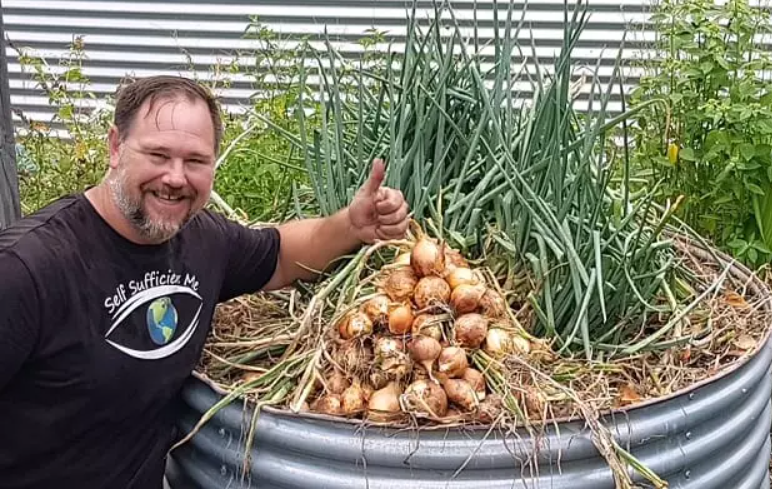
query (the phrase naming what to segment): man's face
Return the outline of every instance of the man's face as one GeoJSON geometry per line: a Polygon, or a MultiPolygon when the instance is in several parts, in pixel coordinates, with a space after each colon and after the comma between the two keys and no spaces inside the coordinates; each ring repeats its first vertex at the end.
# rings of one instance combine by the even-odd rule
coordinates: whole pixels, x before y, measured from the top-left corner
{"type": "Polygon", "coordinates": [[[158,100],[148,113],[148,103],[142,106],[136,115],[132,126],[121,142],[117,130],[113,129],[110,134],[110,164],[112,171],[108,179],[114,200],[125,217],[131,222],[143,241],[150,243],[159,243],[169,239],[181,229],[187,221],[207,203],[212,189],[215,167],[214,142],[214,129],[206,104],[198,99],[194,102],[182,97],[158,100]]]}

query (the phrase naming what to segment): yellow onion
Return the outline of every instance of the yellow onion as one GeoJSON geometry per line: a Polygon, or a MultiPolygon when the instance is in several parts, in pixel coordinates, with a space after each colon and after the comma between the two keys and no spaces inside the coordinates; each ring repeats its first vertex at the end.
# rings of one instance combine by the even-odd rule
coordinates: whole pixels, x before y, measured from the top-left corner
{"type": "Polygon", "coordinates": [[[441,386],[436,382],[429,380],[420,380],[413,383],[407,387],[404,393],[400,398],[400,403],[404,411],[411,413],[417,417],[432,418],[437,419],[445,416],[448,408],[448,402],[447,395],[441,386]]]}
{"type": "Polygon", "coordinates": [[[444,377],[440,380],[449,401],[469,412],[476,410],[479,402],[475,391],[469,383],[462,379],[456,379],[444,377]]]}
{"type": "Polygon", "coordinates": [[[351,385],[345,374],[336,368],[335,368],[331,376],[326,379],[326,383],[328,392],[334,394],[341,394],[351,385]]]}
{"type": "Polygon", "coordinates": [[[492,289],[487,289],[480,300],[479,305],[484,316],[496,319],[505,317],[508,306],[503,297],[496,291],[492,289]]]}
{"type": "Polygon", "coordinates": [[[366,405],[364,391],[363,391],[359,382],[355,381],[352,385],[347,388],[340,396],[342,413],[346,415],[352,415],[360,412],[364,410],[366,405]]]}
{"type": "Polygon", "coordinates": [[[451,295],[451,289],[447,282],[441,278],[436,276],[428,276],[421,278],[415,288],[414,295],[415,302],[419,309],[423,309],[430,306],[447,305],[451,295]]]}
{"type": "Polygon", "coordinates": [[[374,367],[371,371],[369,375],[369,380],[374,389],[378,390],[384,387],[394,379],[387,373],[378,367],[374,367]]]}
{"type": "Polygon", "coordinates": [[[483,350],[493,357],[499,359],[509,354],[513,351],[513,345],[512,336],[505,330],[498,328],[490,328],[487,333],[485,343],[483,350]]]}
{"type": "Polygon", "coordinates": [[[400,267],[390,271],[383,285],[384,292],[394,301],[399,302],[403,302],[412,298],[418,279],[411,267],[400,267]]]}
{"type": "Polygon", "coordinates": [[[355,311],[346,315],[339,324],[339,335],[345,340],[347,340],[362,336],[366,336],[372,333],[373,327],[372,322],[368,316],[364,313],[359,311],[355,311]]]}
{"type": "Polygon", "coordinates": [[[342,343],[335,352],[334,357],[335,362],[348,373],[352,373],[367,370],[373,358],[373,353],[371,349],[359,339],[352,339],[342,343]]]}
{"type": "Polygon", "coordinates": [[[443,348],[438,359],[438,368],[440,372],[452,378],[455,378],[463,375],[464,371],[468,368],[468,362],[466,354],[463,348],[453,346],[443,348]]]}
{"type": "Polygon", "coordinates": [[[485,340],[488,328],[488,321],[482,315],[475,313],[467,313],[456,318],[454,326],[455,332],[455,340],[458,345],[468,348],[478,348],[485,340]]]}
{"type": "Polygon", "coordinates": [[[341,400],[339,395],[331,394],[326,394],[315,401],[310,408],[315,412],[330,415],[342,415],[342,409],[341,400]]]}
{"type": "Polygon", "coordinates": [[[387,321],[389,313],[390,301],[389,297],[384,294],[378,294],[365,302],[362,306],[362,311],[366,314],[373,324],[383,324],[387,321]]]}
{"type": "Polygon", "coordinates": [[[408,304],[401,304],[391,308],[388,318],[388,327],[390,332],[395,335],[403,335],[410,332],[414,318],[412,307],[408,304]]]}
{"type": "Polygon", "coordinates": [[[420,277],[424,277],[434,274],[442,273],[445,268],[445,254],[440,253],[440,249],[435,241],[427,237],[422,237],[417,242],[413,248],[411,254],[411,265],[416,274],[420,277]]]}
{"type": "Polygon", "coordinates": [[[461,284],[452,291],[450,303],[456,314],[460,314],[471,313],[478,309],[481,299],[485,293],[485,286],[481,284],[461,284]]]}
{"type": "Polygon", "coordinates": [[[446,271],[449,272],[456,268],[469,268],[469,264],[463,256],[458,250],[453,249],[446,244],[445,247],[445,259],[446,271]]]}
{"type": "Polygon", "coordinates": [[[423,366],[431,379],[432,377],[432,369],[434,362],[440,355],[442,348],[438,341],[430,337],[420,335],[413,338],[409,345],[409,349],[413,360],[423,366]]]}
{"type": "Polygon", "coordinates": [[[424,335],[433,338],[439,342],[442,338],[442,329],[441,325],[442,317],[438,315],[425,314],[421,314],[415,317],[411,330],[412,335],[424,335]]]}
{"type": "Polygon", "coordinates": [[[522,397],[530,416],[540,416],[543,414],[545,406],[547,402],[545,395],[536,388],[532,386],[525,387],[525,392],[522,397]]]}
{"type": "Polygon", "coordinates": [[[365,382],[361,384],[361,386],[362,392],[364,396],[365,402],[369,402],[370,398],[375,390],[374,390],[373,386],[366,382],[365,382]]]}
{"type": "MultiPolygon", "coordinates": [[[[374,361],[376,368],[385,374],[388,379],[401,379],[406,377],[412,369],[412,362],[410,356],[405,352],[403,343],[398,339],[387,337],[382,337],[376,340],[374,348],[375,359],[374,361]]],[[[371,377],[371,381],[376,385],[380,385],[384,380],[371,377]]]]}
{"type": "Polygon", "coordinates": [[[481,401],[486,398],[486,383],[483,374],[479,371],[473,368],[469,367],[462,373],[461,379],[467,381],[474,390],[478,400],[481,401]]]}
{"type": "Polygon", "coordinates": [[[502,412],[502,399],[497,393],[491,393],[480,403],[477,409],[476,418],[481,422],[490,424],[497,420],[502,412]]]}
{"type": "Polygon", "coordinates": [[[385,422],[393,420],[401,414],[401,410],[399,400],[401,393],[398,385],[394,382],[389,382],[386,386],[372,393],[369,399],[367,418],[377,422],[385,422]]]}
{"type": "Polygon", "coordinates": [[[529,340],[517,334],[513,334],[511,337],[512,341],[513,351],[514,352],[521,356],[528,355],[531,351],[531,344],[529,340]]]}
{"type": "Polygon", "coordinates": [[[467,284],[471,285],[480,283],[479,279],[471,269],[462,267],[456,267],[444,276],[445,279],[453,290],[463,284],[467,284]]]}

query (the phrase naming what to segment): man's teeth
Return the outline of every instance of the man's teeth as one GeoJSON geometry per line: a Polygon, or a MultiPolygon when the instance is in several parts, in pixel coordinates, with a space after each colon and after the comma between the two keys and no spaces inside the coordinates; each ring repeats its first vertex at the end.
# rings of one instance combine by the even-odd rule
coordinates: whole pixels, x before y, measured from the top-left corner
{"type": "Polygon", "coordinates": [[[181,196],[172,196],[168,194],[159,193],[154,191],[154,195],[159,198],[166,200],[177,201],[178,201],[184,198],[181,196]]]}

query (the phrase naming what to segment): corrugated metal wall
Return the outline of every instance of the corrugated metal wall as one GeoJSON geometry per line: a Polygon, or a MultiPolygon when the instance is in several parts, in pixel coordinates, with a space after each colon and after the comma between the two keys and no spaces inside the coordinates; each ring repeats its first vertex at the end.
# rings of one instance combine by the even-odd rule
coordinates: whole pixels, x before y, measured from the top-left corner
{"type": "MultiPolygon", "coordinates": [[[[105,95],[113,92],[119,80],[126,75],[140,76],[161,73],[178,73],[210,79],[214,76],[213,64],[229,64],[237,50],[242,53],[241,64],[248,65],[257,42],[243,37],[251,16],[257,16],[261,23],[278,32],[289,42],[327,30],[347,55],[355,56],[363,49],[356,42],[374,28],[384,32],[397,48],[404,38],[409,0],[231,0],[221,3],[203,0],[129,1],[107,0],[2,0],[7,36],[13,46],[7,50],[13,107],[32,119],[49,121],[55,111],[30,74],[20,63],[18,49],[33,49],[55,67],[61,58],[67,56],[67,48],[76,36],[83,36],[86,56],[83,73],[93,82],[90,88],[97,96],[96,104],[105,95]]],[[[611,74],[624,32],[628,28],[625,55],[629,58],[653,34],[644,29],[646,0],[592,0],[590,22],[576,50],[578,77],[592,69],[602,57],[601,75],[605,77],[611,74]]],[[[561,43],[563,32],[563,0],[534,0],[529,2],[523,16],[523,1],[514,2],[514,18],[525,20],[520,38],[527,53],[531,53],[531,39],[539,59],[547,63],[561,43]]],[[[490,0],[455,0],[450,2],[460,19],[467,20],[468,32],[472,33],[473,10],[476,4],[479,36],[489,40],[493,35],[493,7],[497,7],[502,28],[510,2],[490,0]]],[[[242,73],[231,76],[234,84],[221,92],[225,106],[236,111],[256,91],[251,78],[242,73]]],[[[420,1],[419,13],[429,15],[432,11],[432,1],[420,1]]]]}

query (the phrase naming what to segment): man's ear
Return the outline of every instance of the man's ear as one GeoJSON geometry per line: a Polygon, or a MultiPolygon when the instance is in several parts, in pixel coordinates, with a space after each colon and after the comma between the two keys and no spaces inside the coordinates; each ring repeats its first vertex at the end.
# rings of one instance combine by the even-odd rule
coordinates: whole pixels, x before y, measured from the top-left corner
{"type": "Polygon", "coordinates": [[[109,161],[110,167],[114,169],[118,167],[120,159],[120,151],[121,141],[118,129],[115,125],[110,127],[108,135],[109,161]]]}

